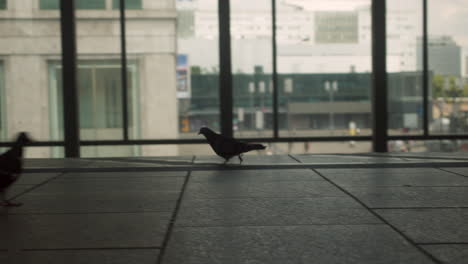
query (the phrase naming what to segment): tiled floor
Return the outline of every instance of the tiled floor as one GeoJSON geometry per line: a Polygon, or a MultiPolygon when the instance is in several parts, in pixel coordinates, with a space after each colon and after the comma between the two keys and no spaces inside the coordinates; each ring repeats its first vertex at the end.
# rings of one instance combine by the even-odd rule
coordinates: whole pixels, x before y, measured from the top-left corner
{"type": "Polygon", "coordinates": [[[140,264],[173,263],[233,263],[452,263],[468,263],[468,155],[438,154],[369,154],[354,155],[245,156],[243,164],[234,159],[227,165],[221,165],[223,160],[213,156],[195,157],[160,157],[89,159],[42,159],[26,160],[24,175],[7,194],[25,205],[15,208],[0,208],[0,263],[68,263],[136,263],[140,264]]]}

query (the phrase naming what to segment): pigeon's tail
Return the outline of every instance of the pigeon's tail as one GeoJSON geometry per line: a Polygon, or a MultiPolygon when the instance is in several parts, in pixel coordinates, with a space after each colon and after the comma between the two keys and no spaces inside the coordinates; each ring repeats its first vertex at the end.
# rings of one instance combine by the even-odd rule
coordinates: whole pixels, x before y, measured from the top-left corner
{"type": "Polygon", "coordinates": [[[246,149],[248,150],[246,151],[257,150],[262,150],[267,148],[263,145],[259,144],[247,144],[246,149]]]}

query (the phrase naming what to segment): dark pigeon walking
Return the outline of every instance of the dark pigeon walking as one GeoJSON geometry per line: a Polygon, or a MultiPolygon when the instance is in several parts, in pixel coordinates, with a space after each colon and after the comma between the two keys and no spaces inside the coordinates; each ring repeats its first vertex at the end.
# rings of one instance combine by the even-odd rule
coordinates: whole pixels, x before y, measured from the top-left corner
{"type": "Polygon", "coordinates": [[[26,144],[32,142],[28,136],[25,132],[20,132],[12,148],[0,155],[0,195],[1,201],[0,205],[5,206],[21,206],[21,203],[12,203],[6,199],[6,192],[9,187],[18,179],[22,171],[22,164],[23,148],[26,144]]]}
{"type": "Polygon", "coordinates": [[[242,158],[242,154],[248,152],[252,150],[261,150],[267,148],[260,144],[250,144],[241,142],[232,138],[229,138],[222,135],[216,133],[210,129],[206,127],[202,127],[199,132],[199,134],[203,134],[206,138],[212,148],[217,155],[225,159],[226,164],[229,160],[229,159],[237,155],[241,164],[243,160],[242,158]]]}

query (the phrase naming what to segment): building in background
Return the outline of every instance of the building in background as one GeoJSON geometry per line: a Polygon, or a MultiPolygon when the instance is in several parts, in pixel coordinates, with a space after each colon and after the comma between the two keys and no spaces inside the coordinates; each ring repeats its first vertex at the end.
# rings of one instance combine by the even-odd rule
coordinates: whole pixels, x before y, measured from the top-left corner
{"type": "MultiPolygon", "coordinates": [[[[456,43],[452,37],[448,36],[429,36],[428,41],[428,54],[429,70],[441,75],[450,76],[455,76],[460,77],[462,74],[462,50],[460,46],[456,43]]],[[[422,40],[419,36],[418,41],[417,59],[418,63],[418,70],[423,70],[422,57],[422,40]]]]}
{"type": "MultiPolygon", "coordinates": [[[[56,141],[63,138],[61,60],[59,0],[2,0],[0,7],[0,140],[10,140],[19,131],[28,131],[35,139],[56,141]]],[[[135,139],[156,138],[161,139],[178,137],[178,128],[176,65],[176,24],[177,16],[175,0],[126,0],[127,60],[129,126],[130,138],[135,139]]],[[[114,140],[123,138],[120,29],[118,0],[76,0],[76,16],[78,67],[78,82],[80,125],[80,135],[82,140],[114,140]]],[[[137,147],[129,146],[112,147],[105,146],[81,147],[81,156],[178,155],[178,146],[137,147]]],[[[38,157],[61,156],[61,148],[32,148],[29,154],[38,157]]]]}

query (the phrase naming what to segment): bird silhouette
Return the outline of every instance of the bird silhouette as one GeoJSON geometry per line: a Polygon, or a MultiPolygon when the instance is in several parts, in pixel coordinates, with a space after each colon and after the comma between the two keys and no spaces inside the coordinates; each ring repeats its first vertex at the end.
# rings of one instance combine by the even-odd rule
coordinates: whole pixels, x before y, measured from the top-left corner
{"type": "Polygon", "coordinates": [[[239,141],[216,133],[207,127],[202,127],[198,134],[204,135],[212,148],[217,155],[225,159],[224,164],[228,162],[231,157],[238,156],[241,165],[243,160],[241,155],[252,150],[261,150],[267,148],[260,144],[250,144],[239,141]]]}
{"type": "Polygon", "coordinates": [[[0,193],[2,201],[1,205],[6,206],[21,206],[21,203],[13,203],[6,199],[6,192],[9,187],[18,179],[22,171],[22,165],[23,147],[28,143],[32,142],[26,132],[19,133],[15,142],[12,148],[0,155],[0,193]]]}

